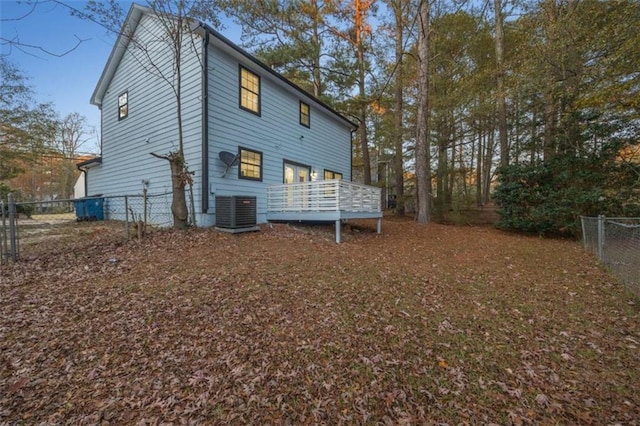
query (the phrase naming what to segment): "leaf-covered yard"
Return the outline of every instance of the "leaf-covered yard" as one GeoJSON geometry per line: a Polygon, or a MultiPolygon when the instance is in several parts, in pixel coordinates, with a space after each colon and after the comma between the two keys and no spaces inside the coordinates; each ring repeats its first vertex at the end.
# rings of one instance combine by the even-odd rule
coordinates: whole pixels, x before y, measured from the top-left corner
{"type": "Polygon", "coordinates": [[[640,424],[640,302],[621,287],[577,242],[517,236],[484,227],[420,226],[407,219],[384,219],[383,236],[373,233],[374,225],[366,222],[342,234],[346,242],[336,246],[330,228],[307,228],[284,225],[264,226],[262,232],[235,236],[201,229],[186,232],[158,231],[142,241],[123,243],[99,228],[83,240],[38,248],[40,254],[2,267],[0,291],[0,422],[97,424],[268,423],[503,424],[640,424]]]}

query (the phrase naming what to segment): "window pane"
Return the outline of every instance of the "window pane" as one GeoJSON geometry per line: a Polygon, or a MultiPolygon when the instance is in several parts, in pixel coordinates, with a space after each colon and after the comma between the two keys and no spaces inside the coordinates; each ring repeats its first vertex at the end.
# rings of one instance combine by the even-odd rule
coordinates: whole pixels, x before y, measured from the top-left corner
{"type": "Polygon", "coordinates": [[[300,102],[300,124],[309,127],[310,123],[310,106],[302,102],[300,102]]]}
{"type": "Polygon", "coordinates": [[[119,96],[118,99],[118,117],[119,119],[123,119],[127,117],[128,113],[128,92],[125,92],[119,96]]]}
{"type": "Polygon", "coordinates": [[[256,151],[252,151],[244,149],[240,149],[240,178],[243,178],[260,180],[262,179],[261,167],[262,153],[256,151]]]}
{"type": "Polygon", "coordinates": [[[256,112],[258,111],[258,108],[257,95],[251,93],[244,89],[243,88],[242,101],[241,105],[246,108],[256,112]]]}
{"type": "Polygon", "coordinates": [[[258,76],[243,68],[240,68],[240,106],[254,112],[259,113],[260,80],[258,76]]]}
{"type": "Polygon", "coordinates": [[[339,179],[339,180],[343,179],[343,174],[341,173],[330,171],[332,170],[326,170],[325,168],[324,173],[324,179],[326,180],[339,179]]]}

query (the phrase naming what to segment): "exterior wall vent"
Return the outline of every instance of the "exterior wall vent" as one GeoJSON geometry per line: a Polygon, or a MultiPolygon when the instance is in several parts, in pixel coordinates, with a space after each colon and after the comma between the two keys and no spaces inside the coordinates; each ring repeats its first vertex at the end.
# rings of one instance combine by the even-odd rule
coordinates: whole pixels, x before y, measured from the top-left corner
{"type": "Polygon", "coordinates": [[[256,196],[216,196],[215,200],[216,228],[230,232],[236,232],[251,231],[259,229],[256,225],[256,196]]]}

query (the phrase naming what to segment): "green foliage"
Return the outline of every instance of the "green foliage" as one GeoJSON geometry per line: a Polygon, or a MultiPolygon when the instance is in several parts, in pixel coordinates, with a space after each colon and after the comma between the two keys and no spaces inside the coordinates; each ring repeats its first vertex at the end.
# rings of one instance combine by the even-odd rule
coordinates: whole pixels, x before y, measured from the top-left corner
{"type": "Polygon", "coordinates": [[[5,202],[5,205],[7,201],[7,197],[12,191],[12,189],[6,184],[2,182],[0,182],[0,200],[5,202]]]}
{"type": "Polygon", "coordinates": [[[640,216],[640,179],[640,164],[620,162],[617,153],[623,148],[618,144],[609,144],[599,151],[585,156],[571,155],[555,157],[549,161],[533,164],[515,164],[499,170],[499,183],[494,194],[494,198],[500,207],[498,211],[500,218],[498,226],[504,229],[543,235],[569,235],[578,236],[580,231],[579,215],[596,216],[600,214],[611,216],[640,216]]]}
{"type": "Polygon", "coordinates": [[[636,2],[603,2],[588,0],[583,2],[545,2],[512,24],[531,36],[525,39],[514,39],[514,52],[521,60],[514,70],[511,88],[520,98],[517,122],[519,129],[531,129],[530,134],[523,132],[512,147],[515,160],[522,163],[500,170],[499,183],[494,196],[500,205],[500,227],[529,233],[579,235],[579,215],[640,216],[640,163],[638,155],[630,155],[632,146],[638,143],[640,132],[638,109],[639,56],[630,53],[640,40],[637,30],[640,19],[640,8],[636,2]]]}
{"type": "Polygon", "coordinates": [[[55,112],[50,104],[38,104],[34,102],[32,90],[27,84],[26,77],[3,56],[0,60],[0,113],[0,181],[10,179],[22,173],[37,159],[38,155],[50,151],[56,134],[58,123],[55,112]]]}
{"type": "MultiPolygon", "coordinates": [[[[25,198],[22,191],[17,191],[13,189],[8,185],[0,181],[0,200],[4,202],[3,207],[4,205],[5,214],[8,214],[8,195],[13,194],[15,202],[19,202],[25,198]]],[[[30,219],[32,215],[34,210],[33,204],[28,204],[24,205],[16,205],[16,213],[25,215],[30,219]]]]}

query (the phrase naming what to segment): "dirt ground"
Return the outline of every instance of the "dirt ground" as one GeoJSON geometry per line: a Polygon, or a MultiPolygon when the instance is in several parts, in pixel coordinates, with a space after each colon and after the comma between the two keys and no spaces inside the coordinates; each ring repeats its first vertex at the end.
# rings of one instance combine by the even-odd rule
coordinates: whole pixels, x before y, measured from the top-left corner
{"type": "Polygon", "coordinates": [[[519,236],[480,226],[418,225],[406,218],[385,218],[382,235],[375,234],[375,222],[359,221],[343,229],[343,244],[335,245],[332,226],[264,225],[261,232],[233,236],[208,229],[155,232],[143,240],[124,242],[121,234],[98,225],[63,244],[49,239],[24,252],[22,261],[0,267],[0,423],[95,424],[356,424],[640,424],[640,302],[574,241],[519,236]]]}

